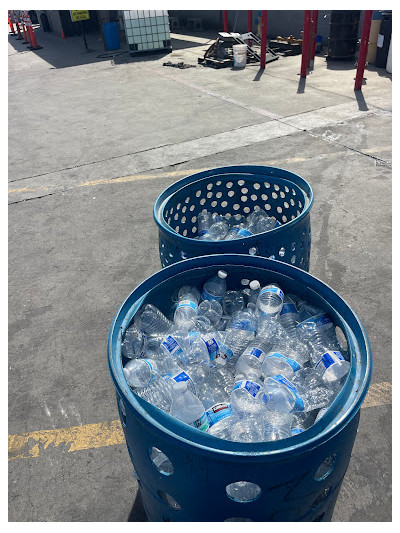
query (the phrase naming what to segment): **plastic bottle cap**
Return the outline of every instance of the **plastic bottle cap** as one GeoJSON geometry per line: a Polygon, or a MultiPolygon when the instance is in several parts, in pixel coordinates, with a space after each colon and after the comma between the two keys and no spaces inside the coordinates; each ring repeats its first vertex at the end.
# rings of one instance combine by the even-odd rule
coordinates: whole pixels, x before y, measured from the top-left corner
{"type": "Polygon", "coordinates": [[[259,289],[260,287],[261,286],[259,281],[258,280],[254,280],[250,282],[250,289],[255,290],[259,289]]]}
{"type": "Polygon", "coordinates": [[[182,391],[182,392],[187,389],[187,382],[185,381],[181,381],[175,382],[177,381],[172,380],[173,384],[173,390],[178,392],[182,391]]]}
{"type": "Polygon", "coordinates": [[[225,279],[227,277],[227,273],[225,271],[221,270],[218,271],[218,275],[221,279],[225,279]]]}
{"type": "Polygon", "coordinates": [[[218,357],[215,359],[215,363],[219,365],[224,366],[226,364],[226,360],[224,358],[218,357]]]}
{"type": "Polygon", "coordinates": [[[242,285],[245,286],[249,285],[249,280],[247,279],[242,279],[241,282],[242,285]]]}

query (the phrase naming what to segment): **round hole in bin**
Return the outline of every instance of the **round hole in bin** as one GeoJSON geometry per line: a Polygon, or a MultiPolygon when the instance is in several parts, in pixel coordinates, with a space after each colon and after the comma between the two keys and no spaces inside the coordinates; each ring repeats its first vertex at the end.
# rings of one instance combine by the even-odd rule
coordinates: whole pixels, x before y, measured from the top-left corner
{"type": "Polygon", "coordinates": [[[176,213],[173,218],[175,219],[173,220],[177,220],[179,216],[179,213],[176,213]]]}
{"type": "Polygon", "coordinates": [[[245,187],[241,189],[242,194],[247,194],[248,192],[248,188],[245,188],[245,187]]]}
{"type": "Polygon", "coordinates": [[[264,194],[262,194],[261,197],[262,200],[264,201],[268,200],[268,195],[264,194]]]}
{"type": "Polygon", "coordinates": [[[277,208],[277,212],[281,214],[283,210],[282,211],[282,207],[278,206],[277,208]]]}
{"type": "Polygon", "coordinates": [[[192,229],[192,233],[196,233],[197,229],[197,228],[195,225],[192,229]]]}
{"type": "Polygon", "coordinates": [[[291,246],[291,250],[294,251],[295,251],[296,247],[296,243],[294,241],[291,246]]]}
{"type": "Polygon", "coordinates": [[[320,481],[326,479],[331,473],[333,471],[336,460],[336,454],[334,453],[328,457],[321,463],[316,472],[314,476],[315,480],[320,481]]]}
{"type": "Polygon", "coordinates": [[[254,189],[258,190],[261,187],[259,183],[257,183],[257,182],[253,184],[254,189]]]}
{"type": "Polygon", "coordinates": [[[293,188],[292,190],[292,195],[295,196],[296,196],[296,192],[293,188]]]}
{"type": "Polygon", "coordinates": [[[169,253],[169,257],[172,258],[173,258],[173,254],[170,252],[169,253]]]}
{"type": "Polygon", "coordinates": [[[181,254],[180,254],[182,258],[183,259],[187,259],[187,253],[183,251],[181,251],[181,254]]]}
{"type": "Polygon", "coordinates": [[[258,251],[257,247],[251,247],[249,250],[249,255],[257,255],[258,251]]]}
{"type": "Polygon", "coordinates": [[[225,519],[224,522],[253,522],[253,520],[248,518],[238,517],[233,517],[231,518],[225,519]]]}
{"type": "Polygon", "coordinates": [[[186,236],[188,232],[189,231],[185,229],[183,232],[183,236],[186,236]]]}
{"type": "Polygon", "coordinates": [[[279,193],[281,198],[285,198],[286,194],[285,196],[284,192],[280,191],[280,193],[279,193]]]}
{"type": "Polygon", "coordinates": [[[159,472],[164,475],[169,476],[173,474],[174,470],[173,466],[170,460],[165,453],[160,450],[159,448],[155,447],[151,447],[149,450],[149,455],[152,463],[159,472]]]}
{"type": "Polygon", "coordinates": [[[297,216],[300,216],[301,213],[298,209],[297,212],[297,216]]]}
{"type": "Polygon", "coordinates": [[[232,216],[231,213],[226,213],[225,216],[225,218],[229,220],[231,217],[232,216]]]}
{"type": "Polygon", "coordinates": [[[179,210],[181,206],[181,203],[178,203],[176,207],[177,210],[179,210]]]}
{"type": "Polygon", "coordinates": [[[300,210],[302,207],[302,203],[300,200],[298,203],[300,210]]]}
{"type": "Polygon", "coordinates": [[[165,492],[161,490],[158,490],[157,492],[162,501],[166,504],[172,509],[177,510],[177,511],[181,509],[180,505],[172,496],[165,492]]]}
{"type": "Polygon", "coordinates": [[[295,215],[292,215],[291,218],[291,220],[294,220],[296,218],[295,215]]]}
{"type": "Polygon", "coordinates": [[[181,219],[181,223],[185,223],[186,221],[186,216],[183,216],[181,219]]]}
{"type": "Polygon", "coordinates": [[[216,207],[218,203],[218,202],[214,200],[214,201],[211,202],[211,206],[214,207],[216,207]]]}
{"type": "Polygon", "coordinates": [[[204,205],[206,203],[206,199],[202,198],[200,201],[200,205],[204,205]]]}
{"type": "Polygon", "coordinates": [[[125,427],[126,425],[126,411],[125,406],[121,397],[118,400],[118,409],[122,425],[125,427]]]}
{"type": "Polygon", "coordinates": [[[287,218],[286,215],[283,215],[282,218],[282,222],[286,223],[287,222],[287,218]]]}
{"type": "Polygon", "coordinates": [[[239,481],[230,484],[226,486],[226,493],[228,497],[232,500],[236,502],[243,503],[249,503],[256,500],[260,496],[261,492],[261,488],[257,484],[245,481],[239,481]]]}
{"type": "Polygon", "coordinates": [[[284,257],[285,253],[285,249],[286,248],[282,247],[281,248],[279,251],[279,255],[280,257],[284,257]]]}
{"type": "Polygon", "coordinates": [[[274,259],[275,261],[275,255],[270,255],[269,257],[270,259],[274,259]]]}
{"type": "Polygon", "coordinates": [[[284,206],[287,210],[289,208],[289,204],[286,200],[284,203],[284,206]]]}
{"type": "Polygon", "coordinates": [[[187,206],[183,206],[182,209],[182,213],[185,213],[187,210],[187,206]]]}
{"type": "Polygon", "coordinates": [[[171,221],[171,217],[170,216],[167,220],[167,222],[169,225],[171,221]]]}
{"type": "Polygon", "coordinates": [[[296,255],[293,255],[291,258],[291,264],[295,264],[296,260],[296,255]]]}
{"type": "Polygon", "coordinates": [[[272,196],[275,200],[276,198],[277,200],[278,196],[276,192],[272,192],[272,196]]]}
{"type": "Polygon", "coordinates": [[[221,207],[225,208],[226,206],[227,208],[228,202],[226,201],[222,201],[221,203],[221,207]]]}
{"type": "Polygon", "coordinates": [[[196,191],[196,196],[197,198],[201,196],[202,193],[201,190],[197,190],[199,191],[196,191]]]}
{"type": "Polygon", "coordinates": [[[223,183],[221,181],[217,181],[216,184],[218,186],[219,186],[223,183]]]}
{"type": "Polygon", "coordinates": [[[179,232],[179,226],[176,226],[175,229],[176,232],[179,232]]]}
{"type": "Polygon", "coordinates": [[[265,204],[265,208],[268,212],[268,210],[271,210],[271,205],[267,203],[265,204]]]}
{"type": "Polygon", "coordinates": [[[278,185],[276,184],[274,184],[274,189],[277,191],[281,190],[280,189],[278,185]]]}
{"type": "Polygon", "coordinates": [[[265,189],[266,188],[270,188],[270,183],[268,182],[264,182],[265,189]]]}
{"type": "Polygon", "coordinates": [[[247,198],[248,200],[247,196],[243,196],[242,195],[241,200],[243,203],[247,202],[247,198]]]}
{"type": "Polygon", "coordinates": [[[244,213],[248,214],[249,212],[250,214],[250,210],[251,211],[249,207],[245,206],[247,207],[243,207],[245,208],[243,209],[244,213]]]}
{"type": "Polygon", "coordinates": [[[323,489],[323,490],[317,497],[312,504],[311,507],[313,510],[315,509],[324,501],[331,491],[332,487],[327,487],[323,489]]]}
{"type": "Polygon", "coordinates": [[[256,202],[258,198],[257,195],[253,194],[251,196],[251,200],[255,202],[255,200],[256,202]]]}
{"type": "Polygon", "coordinates": [[[284,189],[287,194],[289,192],[289,188],[286,186],[285,185],[284,189]]]}
{"type": "Polygon", "coordinates": [[[345,335],[341,328],[338,326],[337,325],[335,329],[336,333],[336,336],[339,342],[341,348],[345,351],[347,351],[348,347],[347,340],[345,335]]]}
{"type": "Polygon", "coordinates": [[[193,212],[195,208],[195,205],[191,205],[189,209],[191,213],[192,212],[193,212]]]}
{"type": "Polygon", "coordinates": [[[245,183],[245,181],[243,180],[239,180],[238,183],[239,186],[243,186],[245,183]]]}
{"type": "Polygon", "coordinates": [[[213,188],[213,184],[212,183],[208,183],[210,184],[207,184],[207,190],[211,190],[213,188]]]}
{"type": "Polygon", "coordinates": [[[290,199],[290,203],[293,207],[295,204],[295,203],[293,199],[290,199]]]}
{"type": "Polygon", "coordinates": [[[198,217],[194,216],[191,218],[191,222],[193,223],[196,222],[197,218],[198,217]]]}
{"type": "Polygon", "coordinates": [[[213,193],[212,192],[208,192],[207,194],[207,198],[211,198],[213,195],[213,193]]]}
{"type": "Polygon", "coordinates": [[[233,183],[231,182],[227,182],[226,185],[227,188],[232,188],[233,187],[233,183]]]}
{"type": "Polygon", "coordinates": [[[234,204],[233,207],[233,209],[237,211],[238,210],[240,209],[240,205],[238,204],[234,204]]]}
{"type": "Polygon", "coordinates": [[[228,191],[228,195],[229,197],[233,197],[235,194],[235,192],[233,191],[228,191]]]}
{"type": "Polygon", "coordinates": [[[187,197],[185,200],[185,202],[186,204],[190,202],[190,197],[187,197]]]}
{"type": "Polygon", "coordinates": [[[218,198],[218,199],[222,197],[222,192],[217,192],[216,194],[216,198],[218,198]]]}

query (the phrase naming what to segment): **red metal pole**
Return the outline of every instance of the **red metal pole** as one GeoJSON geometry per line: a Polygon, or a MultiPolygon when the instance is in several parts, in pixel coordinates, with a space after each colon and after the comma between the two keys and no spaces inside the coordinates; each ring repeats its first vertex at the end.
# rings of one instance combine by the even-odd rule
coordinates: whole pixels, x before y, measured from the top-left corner
{"type": "Polygon", "coordinates": [[[364,17],[361,40],[358,58],[358,63],[356,76],[355,81],[354,90],[361,90],[362,87],[363,77],[368,48],[370,29],[373,11],[371,10],[365,10],[364,17]]]}
{"type": "Polygon", "coordinates": [[[302,51],[301,74],[301,78],[306,78],[309,61],[309,49],[310,41],[311,19],[311,10],[304,10],[304,27],[303,34],[302,51]]]}
{"type": "MultiPolygon", "coordinates": [[[[252,32],[252,10],[248,10],[248,31],[249,33],[252,32]]],[[[250,39],[248,39],[248,45],[251,46],[252,44],[252,40],[250,39]]]]}
{"type": "Polygon", "coordinates": [[[224,9],[223,14],[224,32],[228,32],[228,11],[224,9]]]}
{"type": "Polygon", "coordinates": [[[317,28],[318,16],[318,10],[313,10],[312,13],[312,31],[311,52],[311,58],[313,61],[315,57],[316,43],[317,28]]]}
{"type": "Polygon", "coordinates": [[[261,14],[261,49],[260,64],[260,68],[265,69],[266,59],[267,36],[267,11],[262,11],[261,14]]]}

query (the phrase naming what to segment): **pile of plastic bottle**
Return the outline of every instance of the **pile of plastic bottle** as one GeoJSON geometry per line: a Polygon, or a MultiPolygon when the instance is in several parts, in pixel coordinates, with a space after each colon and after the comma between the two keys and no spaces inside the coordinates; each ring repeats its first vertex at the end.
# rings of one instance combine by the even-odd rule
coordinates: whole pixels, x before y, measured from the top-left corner
{"type": "Polygon", "coordinates": [[[246,217],[246,216],[239,214],[232,216],[225,216],[209,212],[206,209],[197,215],[198,234],[195,238],[199,240],[233,240],[272,230],[282,224],[274,217],[270,217],[263,209],[256,207],[254,211],[246,217]]]}
{"type": "Polygon", "coordinates": [[[122,355],[129,360],[124,367],[124,374],[128,384],[137,395],[181,421],[216,437],[239,442],[273,441],[288,438],[305,431],[324,415],[343,385],[350,368],[346,351],[339,343],[334,325],[328,314],[293,294],[285,294],[277,284],[271,283],[261,288],[259,280],[243,280],[237,290],[227,290],[227,272],[220,270],[201,287],[181,286],[174,301],[171,297],[171,317],[167,317],[156,307],[149,303],[143,305],[126,331],[122,345],[122,355]]]}

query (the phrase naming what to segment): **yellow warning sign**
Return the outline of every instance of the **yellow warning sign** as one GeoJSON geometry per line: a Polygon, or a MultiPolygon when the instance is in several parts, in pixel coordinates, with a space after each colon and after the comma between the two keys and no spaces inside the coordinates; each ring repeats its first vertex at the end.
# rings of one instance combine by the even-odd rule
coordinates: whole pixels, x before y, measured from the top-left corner
{"type": "Polygon", "coordinates": [[[83,20],[87,20],[90,19],[89,11],[87,10],[71,10],[70,12],[72,21],[75,22],[83,20]]]}

